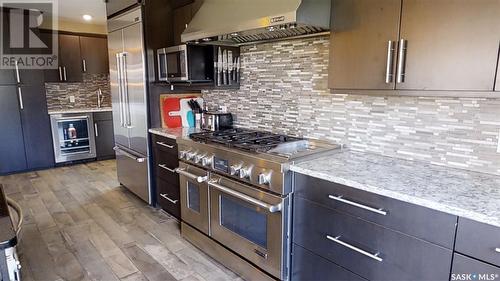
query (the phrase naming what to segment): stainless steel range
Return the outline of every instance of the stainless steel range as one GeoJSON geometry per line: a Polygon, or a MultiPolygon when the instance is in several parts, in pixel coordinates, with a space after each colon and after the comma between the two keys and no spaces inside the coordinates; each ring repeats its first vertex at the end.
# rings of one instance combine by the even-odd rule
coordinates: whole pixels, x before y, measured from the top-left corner
{"type": "MultiPolygon", "coordinates": [[[[184,222],[213,239],[262,271],[275,278],[288,280],[290,219],[291,210],[292,174],[288,168],[290,164],[308,159],[333,150],[336,146],[329,144],[287,136],[238,128],[222,131],[197,133],[190,135],[190,139],[178,139],[180,165],[177,171],[180,175],[181,191],[181,215],[184,222]]],[[[259,276],[240,268],[240,274],[250,276],[259,276]]],[[[183,232],[184,237],[194,232],[183,232]]],[[[225,264],[234,270],[234,264],[225,264]]],[[[215,251],[218,256],[220,252],[215,251]]]]}

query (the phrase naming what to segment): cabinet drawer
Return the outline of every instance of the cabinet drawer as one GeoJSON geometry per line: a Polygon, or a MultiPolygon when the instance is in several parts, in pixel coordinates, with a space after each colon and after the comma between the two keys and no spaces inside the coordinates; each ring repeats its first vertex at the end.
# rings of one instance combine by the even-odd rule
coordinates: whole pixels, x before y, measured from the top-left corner
{"type": "Polygon", "coordinates": [[[463,218],[459,218],[458,224],[457,235],[455,250],[456,251],[461,253],[495,265],[500,267],[500,228],[463,218]]]}
{"type": "Polygon", "coordinates": [[[108,121],[113,119],[112,116],[112,112],[110,111],[108,112],[95,112],[93,113],[93,117],[94,121],[108,121]]]}
{"type": "Polygon", "coordinates": [[[305,249],[298,245],[293,244],[291,279],[293,281],[315,280],[320,281],[360,281],[367,280],[315,254],[305,249]]]}
{"type": "Polygon", "coordinates": [[[172,139],[156,135],[153,135],[153,144],[155,151],[159,152],[163,152],[175,155],[176,159],[178,156],[177,144],[175,140],[176,139],[172,139]]]}
{"type": "Polygon", "coordinates": [[[178,174],[174,170],[178,168],[179,162],[177,157],[178,156],[163,152],[155,152],[155,167],[157,175],[158,176],[166,180],[176,180],[178,183],[178,174]]]}
{"type": "Polygon", "coordinates": [[[345,212],[352,215],[410,235],[453,250],[454,237],[456,229],[457,217],[449,214],[379,195],[323,180],[299,174],[295,174],[295,183],[297,195],[329,208],[345,212]]]}
{"type": "Polygon", "coordinates": [[[293,242],[369,280],[447,280],[451,269],[452,251],[447,249],[383,227],[337,211],[329,209],[299,197],[294,202],[293,242]]]}
{"type": "Polygon", "coordinates": [[[159,206],[164,210],[171,214],[176,218],[180,218],[180,202],[179,185],[171,183],[166,181],[161,178],[157,177],[157,201],[159,206]]]}
{"type": "Polygon", "coordinates": [[[455,253],[453,257],[453,261],[452,272],[451,280],[496,280],[495,276],[500,276],[500,267],[498,267],[488,264],[482,262],[459,254],[455,253]],[[474,278],[470,275],[479,275],[474,278]],[[472,277],[467,279],[467,276],[471,276],[472,277]]]}

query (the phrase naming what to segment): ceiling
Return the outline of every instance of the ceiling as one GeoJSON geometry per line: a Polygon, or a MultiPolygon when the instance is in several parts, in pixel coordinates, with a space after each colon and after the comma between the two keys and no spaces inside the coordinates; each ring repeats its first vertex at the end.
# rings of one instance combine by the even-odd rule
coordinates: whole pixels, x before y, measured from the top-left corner
{"type": "Polygon", "coordinates": [[[104,0],[59,0],[59,9],[58,14],[60,19],[67,21],[83,23],[90,23],[94,24],[103,25],[106,23],[106,17],[105,4],[104,0]],[[92,21],[88,22],[84,21],[82,17],[85,14],[91,15],[93,17],[92,21]]]}

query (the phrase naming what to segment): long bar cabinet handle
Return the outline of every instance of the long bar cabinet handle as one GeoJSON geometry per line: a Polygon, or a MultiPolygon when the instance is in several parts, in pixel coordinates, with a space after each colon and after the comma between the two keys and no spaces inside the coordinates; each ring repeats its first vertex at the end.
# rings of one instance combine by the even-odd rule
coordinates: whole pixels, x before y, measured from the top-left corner
{"type": "Polygon", "coordinates": [[[382,215],[387,215],[387,211],[386,211],[381,208],[375,208],[368,206],[349,200],[345,199],[342,195],[338,196],[330,195],[328,197],[333,200],[337,201],[353,206],[366,210],[382,215]]]}
{"type": "Polygon", "coordinates": [[[407,44],[407,40],[403,39],[400,39],[399,46],[398,57],[397,78],[397,83],[404,83],[406,74],[405,72],[406,60],[407,44]]]}
{"type": "Polygon", "coordinates": [[[178,200],[174,200],[168,197],[168,194],[160,194],[161,197],[167,200],[173,204],[177,204],[178,200]]]}
{"type": "Polygon", "coordinates": [[[166,143],[158,141],[157,143],[156,141],[156,144],[166,147],[170,149],[173,149],[174,147],[174,146],[166,144],[166,143]]]}
{"type": "Polygon", "coordinates": [[[393,77],[394,57],[394,53],[395,49],[394,44],[395,42],[391,40],[388,41],[387,54],[387,58],[386,73],[385,82],[388,83],[392,83],[393,81],[393,77]]]}
{"type": "Polygon", "coordinates": [[[366,256],[379,262],[381,262],[384,260],[379,256],[380,254],[381,253],[376,253],[374,254],[364,250],[345,242],[341,240],[340,239],[341,236],[331,237],[333,236],[327,235],[326,236],[327,239],[343,246],[361,254],[366,256]]]}
{"type": "Polygon", "coordinates": [[[176,173],[176,169],[173,169],[169,168],[164,164],[159,164],[158,166],[161,168],[173,173],[176,173]]]}

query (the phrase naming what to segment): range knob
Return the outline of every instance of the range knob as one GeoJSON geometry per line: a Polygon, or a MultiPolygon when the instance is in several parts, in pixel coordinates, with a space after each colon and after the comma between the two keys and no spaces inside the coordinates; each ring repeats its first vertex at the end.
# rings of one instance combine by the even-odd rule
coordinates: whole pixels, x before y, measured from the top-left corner
{"type": "Polygon", "coordinates": [[[233,176],[238,174],[240,169],[241,169],[242,165],[240,164],[238,165],[231,165],[230,168],[230,175],[234,175],[233,176]]]}
{"type": "Polygon", "coordinates": [[[271,177],[272,173],[270,172],[264,173],[266,172],[263,172],[258,175],[258,184],[263,185],[269,185],[269,184],[271,181],[271,177]]]}
{"type": "Polygon", "coordinates": [[[179,151],[179,159],[181,159],[185,158],[188,152],[187,150],[181,150],[183,151],[179,151]]]}
{"type": "Polygon", "coordinates": [[[196,152],[187,152],[185,158],[185,159],[190,161],[194,159],[197,154],[196,152]]]}
{"type": "Polygon", "coordinates": [[[252,171],[253,166],[252,168],[252,166],[248,166],[246,167],[242,167],[239,171],[239,175],[241,179],[250,178],[252,171]]]}
{"type": "Polygon", "coordinates": [[[210,166],[212,163],[213,156],[206,156],[201,159],[201,164],[204,166],[210,166]]]}
{"type": "Polygon", "coordinates": [[[196,164],[200,164],[202,161],[202,159],[206,157],[206,154],[196,154],[194,157],[194,161],[196,164]]]}

